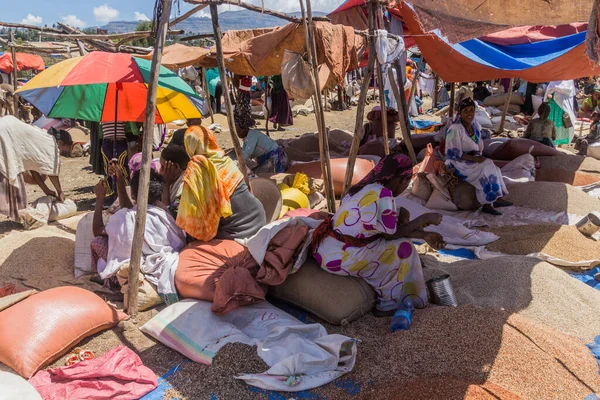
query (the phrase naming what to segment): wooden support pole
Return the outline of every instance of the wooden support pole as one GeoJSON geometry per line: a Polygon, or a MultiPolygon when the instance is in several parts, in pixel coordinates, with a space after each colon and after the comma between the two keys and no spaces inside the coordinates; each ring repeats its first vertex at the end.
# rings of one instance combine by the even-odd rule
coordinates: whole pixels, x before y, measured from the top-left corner
{"type": "Polygon", "coordinates": [[[206,72],[207,70],[206,68],[202,68],[201,73],[202,73],[203,81],[202,80],[203,89],[205,96],[205,100],[207,103],[210,116],[211,120],[211,124],[214,124],[215,120],[214,119],[214,114],[212,108],[212,103],[208,89],[208,84],[206,76],[206,72]]]}
{"type": "Polygon", "coordinates": [[[449,116],[451,120],[454,118],[455,102],[455,83],[453,82],[452,81],[451,86],[450,100],[449,111],[449,116]]]}
{"type": "Polygon", "coordinates": [[[440,80],[438,76],[436,75],[435,74],[434,89],[434,93],[432,94],[433,100],[432,106],[434,109],[437,108],[438,102],[439,88],[439,84],[440,80]]]}
{"type": "Polygon", "coordinates": [[[414,76],[410,92],[410,93],[408,102],[409,108],[416,94],[416,87],[417,89],[418,82],[420,75],[421,68],[423,61],[423,55],[421,54],[419,62],[417,65],[417,69],[414,76]]]}
{"type": "Polygon", "coordinates": [[[342,199],[347,193],[351,186],[355,163],[361,139],[364,133],[364,114],[367,95],[371,78],[373,74],[375,63],[375,42],[373,38],[374,15],[372,3],[367,3],[368,11],[369,28],[370,34],[368,39],[369,43],[369,53],[368,57],[367,70],[363,78],[357,109],[355,126],[353,139],[349,153],[342,195],[342,199]]]}
{"type": "Polygon", "coordinates": [[[213,29],[215,37],[216,58],[220,75],[220,78],[222,83],[226,89],[225,97],[225,101],[228,123],[230,132],[236,155],[239,168],[243,174],[244,180],[250,190],[250,187],[245,160],[243,156],[242,150],[236,130],[230,94],[228,88],[227,82],[228,82],[224,64],[223,51],[221,39],[222,38],[221,29],[219,24],[217,4],[211,4],[210,7],[213,29]]]}
{"type": "Polygon", "coordinates": [[[18,66],[16,51],[14,44],[16,44],[14,34],[14,30],[11,30],[10,34],[11,50],[11,54],[13,65],[12,75],[13,91],[13,97],[14,117],[19,118],[18,96],[16,92],[18,88],[18,82],[17,78],[18,66]]]}
{"type": "MultiPolygon", "coordinates": [[[[400,106],[398,110],[402,135],[410,157],[411,161],[416,165],[417,161],[416,156],[412,142],[410,131],[405,123],[404,112],[403,108],[400,106]]],[[[393,93],[396,99],[397,104],[401,105],[400,98],[405,95],[399,91],[396,81],[394,77],[391,67],[388,71],[388,74],[393,93]]]]}
{"type": "Polygon", "coordinates": [[[300,4],[303,18],[302,17],[305,33],[306,48],[313,75],[315,113],[318,129],[320,158],[322,175],[325,182],[325,186],[326,198],[329,212],[336,212],[335,196],[331,172],[331,168],[328,138],[328,132],[325,126],[324,107],[320,89],[320,81],[317,60],[317,53],[314,35],[314,28],[312,16],[311,0],[306,0],[306,11],[303,2],[304,1],[300,0],[300,4]]]}
{"type": "Polygon", "coordinates": [[[381,113],[382,129],[382,134],[384,150],[385,155],[389,155],[390,153],[388,138],[388,128],[387,111],[387,107],[385,95],[382,66],[377,61],[376,65],[378,81],[380,102],[381,113]]]}
{"type": "Polygon", "coordinates": [[[166,39],[167,27],[171,9],[172,0],[162,0],[162,12],[157,34],[147,91],[147,103],[146,107],[142,154],[142,166],[140,170],[140,181],[137,196],[137,207],[129,270],[128,285],[128,312],[134,323],[137,321],[138,305],[139,276],[145,232],[151,164],[153,156],[152,148],[153,144],[153,133],[155,124],[156,98],[163,50],[166,39]]]}
{"type": "Polygon", "coordinates": [[[502,115],[499,128],[497,132],[498,133],[502,133],[504,130],[504,126],[506,117],[510,103],[513,91],[514,78],[511,78],[510,81],[509,87],[507,91],[507,98],[505,103],[504,106],[502,115]]]}

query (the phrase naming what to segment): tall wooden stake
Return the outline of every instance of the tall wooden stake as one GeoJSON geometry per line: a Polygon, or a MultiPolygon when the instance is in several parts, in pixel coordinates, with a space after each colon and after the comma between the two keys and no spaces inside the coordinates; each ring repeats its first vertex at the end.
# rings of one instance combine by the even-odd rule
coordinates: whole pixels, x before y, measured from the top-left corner
{"type": "Polygon", "coordinates": [[[455,83],[453,82],[452,81],[451,86],[450,100],[449,111],[449,116],[451,120],[454,118],[455,102],[455,83]]]}
{"type": "Polygon", "coordinates": [[[364,132],[364,114],[366,102],[370,81],[373,74],[375,63],[375,53],[376,53],[373,28],[374,24],[374,13],[372,3],[368,3],[369,37],[368,36],[369,46],[369,51],[366,75],[364,75],[357,107],[355,127],[353,139],[349,153],[342,195],[343,198],[351,186],[355,163],[361,139],[364,132]]]}
{"type": "Polygon", "coordinates": [[[506,117],[510,103],[512,96],[513,90],[514,78],[510,78],[509,90],[507,90],[507,97],[506,101],[504,105],[503,111],[499,128],[497,132],[498,133],[502,133],[504,129],[504,126],[506,117]]]}
{"type": "MultiPolygon", "coordinates": [[[[387,105],[385,97],[385,93],[383,71],[382,66],[378,61],[376,64],[377,72],[377,76],[379,88],[380,104],[382,115],[381,119],[382,123],[382,134],[383,138],[384,150],[385,155],[389,155],[390,151],[388,138],[389,138],[388,128],[387,113],[387,105]]],[[[376,7],[377,14],[378,20],[378,29],[385,29],[384,6],[383,4],[377,4],[372,7],[376,7]]]]}
{"type": "Polygon", "coordinates": [[[206,68],[202,68],[201,72],[203,77],[203,79],[202,83],[205,97],[205,101],[207,102],[209,112],[211,120],[211,124],[214,124],[215,120],[214,119],[214,114],[212,108],[212,102],[210,96],[210,94],[208,88],[208,84],[206,76],[206,72],[207,70],[206,68]]]}
{"type": "Polygon", "coordinates": [[[433,102],[432,106],[433,108],[437,108],[438,102],[438,92],[439,82],[440,80],[438,76],[436,75],[435,74],[434,89],[432,95],[433,102]]]}
{"type": "Polygon", "coordinates": [[[423,61],[423,55],[421,54],[419,62],[417,65],[417,69],[415,73],[413,81],[410,92],[408,103],[409,105],[413,103],[412,102],[416,94],[416,89],[420,75],[421,68],[423,61]]]}
{"type": "Polygon", "coordinates": [[[222,38],[221,29],[219,24],[217,4],[211,4],[210,7],[213,29],[215,37],[216,58],[220,75],[221,81],[227,89],[225,97],[225,102],[230,133],[237,159],[239,168],[243,175],[245,181],[250,189],[250,186],[245,161],[236,131],[231,101],[227,76],[225,70],[222,45],[221,38],[222,38]]]}
{"type": "Polygon", "coordinates": [[[381,115],[382,127],[382,135],[385,155],[389,155],[390,152],[388,138],[388,131],[387,110],[387,106],[385,96],[382,67],[377,61],[376,66],[380,100],[381,115]]]}
{"type": "Polygon", "coordinates": [[[14,117],[19,118],[18,96],[16,93],[18,86],[17,74],[18,66],[16,51],[15,44],[16,44],[14,36],[14,30],[11,30],[10,34],[11,50],[11,55],[13,63],[12,79],[13,87],[13,97],[14,117]]]}
{"type": "Polygon", "coordinates": [[[321,169],[325,184],[326,198],[329,212],[336,212],[335,196],[331,172],[331,167],[329,150],[328,135],[325,126],[324,108],[320,88],[320,81],[317,60],[317,56],[316,45],[314,35],[314,28],[312,16],[311,0],[306,0],[306,10],[305,10],[303,1],[299,0],[303,17],[306,44],[310,65],[312,66],[315,104],[315,113],[317,120],[321,169]]]}
{"type": "Polygon", "coordinates": [[[155,123],[156,97],[163,50],[167,34],[167,27],[170,15],[172,0],[162,0],[162,12],[157,34],[147,92],[147,102],[144,129],[142,155],[142,166],[140,172],[140,181],[137,196],[137,208],[128,279],[129,288],[128,293],[128,312],[134,323],[137,321],[138,307],[138,301],[139,277],[143,243],[144,241],[147,210],[150,174],[151,169],[150,165],[153,157],[153,135],[155,123]]]}
{"type": "Polygon", "coordinates": [[[401,104],[400,98],[405,95],[399,91],[396,81],[394,77],[391,67],[388,71],[388,75],[392,89],[392,91],[396,99],[397,104],[399,105],[398,110],[402,135],[410,157],[412,162],[416,165],[417,161],[416,156],[412,142],[410,131],[405,123],[404,110],[401,104]]]}

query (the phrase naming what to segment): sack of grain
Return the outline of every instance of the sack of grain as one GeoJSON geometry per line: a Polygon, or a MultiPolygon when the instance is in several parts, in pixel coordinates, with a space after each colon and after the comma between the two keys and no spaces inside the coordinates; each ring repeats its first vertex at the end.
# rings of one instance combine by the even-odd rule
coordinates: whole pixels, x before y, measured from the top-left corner
{"type": "MultiPolygon", "coordinates": [[[[502,94],[498,94],[487,97],[484,101],[484,106],[492,106],[501,108],[505,105],[508,94],[503,92],[502,94]]],[[[523,97],[518,93],[513,93],[510,100],[510,104],[520,105],[524,105],[523,97]]]]}
{"type": "Polygon", "coordinates": [[[411,194],[416,197],[424,201],[428,201],[433,191],[433,187],[427,178],[427,173],[417,173],[415,180],[412,185],[412,189],[411,194]]]}

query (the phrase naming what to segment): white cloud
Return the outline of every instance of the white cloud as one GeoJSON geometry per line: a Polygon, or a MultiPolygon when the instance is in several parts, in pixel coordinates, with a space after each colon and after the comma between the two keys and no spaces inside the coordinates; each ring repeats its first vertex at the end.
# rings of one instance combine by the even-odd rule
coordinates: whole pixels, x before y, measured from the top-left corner
{"type": "Polygon", "coordinates": [[[95,7],[93,11],[96,21],[103,22],[108,22],[116,20],[119,16],[119,11],[111,7],[106,4],[96,7],[95,7]]]}
{"type": "Polygon", "coordinates": [[[35,16],[31,14],[28,14],[26,18],[23,18],[21,22],[22,24],[35,25],[41,25],[42,23],[42,17],[38,16],[35,16]]]}
{"type": "Polygon", "coordinates": [[[70,26],[78,28],[84,28],[86,25],[86,23],[74,15],[68,15],[61,18],[62,22],[70,26]]]}
{"type": "Polygon", "coordinates": [[[141,13],[137,11],[135,13],[135,17],[136,21],[147,21],[151,20],[143,13],[141,13]]]}

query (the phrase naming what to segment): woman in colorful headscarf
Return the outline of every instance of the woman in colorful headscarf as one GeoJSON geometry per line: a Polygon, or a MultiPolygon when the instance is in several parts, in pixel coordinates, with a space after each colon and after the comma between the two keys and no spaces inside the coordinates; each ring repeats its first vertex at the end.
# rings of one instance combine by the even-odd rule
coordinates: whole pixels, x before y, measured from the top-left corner
{"type": "Polygon", "coordinates": [[[583,102],[581,107],[579,111],[579,118],[591,118],[592,114],[600,105],[600,89],[594,88],[591,96],[586,98],[583,102]]]}
{"type": "Polygon", "coordinates": [[[446,165],[454,170],[455,175],[460,179],[467,182],[475,187],[478,202],[483,205],[482,211],[494,215],[502,215],[494,208],[513,205],[501,198],[508,194],[500,169],[489,159],[482,155],[484,144],[481,138],[481,127],[475,120],[475,102],[470,98],[465,98],[458,106],[458,117],[448,129],[445,137],[446,159],[446,165]]]}
{"type": "Polygon", "coordinates": [[[203,126],[192,126],[186,132],[184,138],[185,149],[190,159],[183,177],[183,187],[177,217],[177,225],[196,240],[209,241],[215,238],[220,239],[239,239],[251,237],[259,231],[266,223],[265,211],[261,203],[253,196],[245,182],[241,173],[230,158],[225,155],[222,149],[218,146],[213,132],[203,126]]]}
{"type": "Polygon", "coordinates": [[[325,271],[338,275],[359,277],[366,280],[374,289],[377,295],[376,316],[392,315],[406,297],[411,297],[416,307],[423,308],[427,303],[427,294],[420,259],[410,239],[415,238],[423,239],[435,249],[444,247],[443,239],[439,234],[422,231],[428,225],[438,225],[443,217],[436,213],[425,214],[411,221],[409,213],[403,208],[397,211],[395,197],[399,195],[408,187],[412,174],[412,165],[408,157],[400,154],[393,154],[384,157],[367,176],[349,190],[349,194],[344,198],[340,207],[333,217],[325,220],[315,231],[313,235],[314,258],[325,271]]]}

